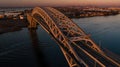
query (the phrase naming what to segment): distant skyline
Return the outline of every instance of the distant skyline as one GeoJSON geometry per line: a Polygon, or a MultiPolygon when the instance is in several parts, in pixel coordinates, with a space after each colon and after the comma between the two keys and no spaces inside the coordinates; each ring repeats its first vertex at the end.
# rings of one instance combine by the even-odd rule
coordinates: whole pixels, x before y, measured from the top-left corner
{"type": "Polygon", "coordinates": [[[112,7],[119,6],[120,8],[120,0],[0,0],[0,7],[28,7],[43,6],[84,6],[88,5],[95,6],[114,6],[112,7]]]}

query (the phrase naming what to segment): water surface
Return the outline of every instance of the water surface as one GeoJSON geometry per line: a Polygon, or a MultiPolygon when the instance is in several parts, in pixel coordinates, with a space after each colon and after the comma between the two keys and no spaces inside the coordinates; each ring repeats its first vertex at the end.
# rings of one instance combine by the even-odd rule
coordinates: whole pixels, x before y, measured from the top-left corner
{"type": "Polygon", "coordinates": [[[98,17],[84,18],[77,19],[73,19],[73,21],[77,23],[86,33],[91,35],[91,37],[96,43],[102,47],[104,47],[117,54],[120,55],[120,14],[118,15],[111,16],[107,16],[103,17],[105,16],[98,17]]]}
{"type": "MultiPolygon", "coordinates": [[[[64,56],[59,47],[50,35],[39,26],[37,30],[29,30],[26,28],[21,29],[23,30],[18,31],[1,34],[0,35],[0,67],[46,67],[68,67],[68,65],[64,56]]],[[[97,17],[86,18],[74,19],[72,20],[76,23],[88,34],[90,34],[92,39],[98,44],[100,44],[101,47],[104,47],[117,54],[120,55],[120,48],[119,50],[120,44],[120,23],[120,15],[115,15],[115,16],[97,17]]]]}

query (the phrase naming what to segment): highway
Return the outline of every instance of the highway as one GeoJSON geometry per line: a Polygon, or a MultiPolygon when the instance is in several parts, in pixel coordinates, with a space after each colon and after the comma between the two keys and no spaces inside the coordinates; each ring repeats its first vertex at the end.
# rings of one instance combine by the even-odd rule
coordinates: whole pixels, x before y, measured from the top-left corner
{"type": "Polygon", "coordinates": [[[96,67],[100,67],[102,66],[97,63],[90,57],[80,49],[79,50],[79,46],[78,48],[77,46],[73,44],[72,46],[75,50],[80,58],[82,58],[87,65],[88,63],[88,66],[93,67],[96,65],[96,67]]]}
{"type": "Polygon", "coordinates": [[[74,43],[78,44],[75,46],[79,47],[83,48],[83,49],[93,56],[97,59],[107,67],[118,67],[116,65],[106,58],[104,57],[100,54],[86,45],[83,43],[79,41],[74,43]]]}

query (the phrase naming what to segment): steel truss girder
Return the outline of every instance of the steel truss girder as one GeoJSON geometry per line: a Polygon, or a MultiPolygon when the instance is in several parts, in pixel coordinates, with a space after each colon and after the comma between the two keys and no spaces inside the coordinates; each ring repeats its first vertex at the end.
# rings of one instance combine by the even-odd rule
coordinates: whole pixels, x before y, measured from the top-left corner
{"type": "MultiPolygon", "coordinates": [[[[49,30],[55,38],[63,44],[63,48],[64,46],[72,56],[73,55],[74,58],[70,58],[73,60],[76,59],[76,61],[82,63],[86,66],[88,66],[84,63],[85,62],[81,60],[79,56],[78,56],[74,50],[71,45],[71,41],[69,41],[69,39],[64,36],[64,35],[58,27],[58,26],[51,18],[42,8],[36,7],[37,8],[33,9],[32,16],[37,13],[38,14],[44,19],[49,29],[49,30]]],[[[75,65],[80,65],[76,63],[75,63],[75,65]]],[[[73,64],[70,65],[75,66],[73,64]]],[[[71,62],[71,60],[68,61],[71,62]]],[[[32,19],[31,18],[31,20],[32,20],[32,19]]]]}
{"type": "MultiPolygon", "coordinates": [[[[41,26],[50,34],[51,33],[55,38],[56,39],[61,43],[64,45],[60,45],[60,47],[70,66],[71,67],[77,67],[75,66],[79,67],[80,66],[79,63],[76,62],[78,62],[82,63],[87,67],[89,66],[77,55],[77,54],[74,50],[71,45],[73,45],[74,41],[81,41],[83,40],[87,42],[88,41],[92,43],[93,44],[92,48],[93,47],[99,51],[99,54],[100,52],[103,56],[102,51],[103,50],[100,50],[98,46],[88,37],[86,37],[86,35],[84,31],[75,24],[68,18],[58,11],[52,8],[48,7],[46,8],[55,14],[51,15],[55,17],[54,18],[59,18],[58,19],[54,19],[56,21],[54,22],[53,20],[47,13],[44,9],[37,7],[33,10],[32,15],[32,18],[31,15],[27,15],[27,18],[30,24],[29,28],[30,27],[33,28],[31,27],[35,28],[37,23],[36,22],[40,23],[39,22],[41,21],[37,21],[37,19],[33,17],[33,15],[37,13],[38,14],[43,18],[46,24],[46,25],[41,26]],[[80,35],[76,37],[77,36],[68,37],[64,35],[62,31],[65,31],[69,33],[67,34],[72,34],[72,35],[76,34],[80,34],[80,35]],[[66,27],[66,30],[62,30],[62,26],[63,24],[65,29],[66,27]],[[62,22],[62,24],[58,23],[61,22],[62,22]],[[45,27],[46,26],[48,27],[45,27]]],[[[119,64],[115,62],[111,59],[108,57],[107,57],[108,59],[117,65],[120,66],[119,64]]]]}
{"type": "MultiPolygon", "coordinates": [[[[72,34],[74,38],[75,37],[77,37],[73,35],[75,34],[78,34],[79,36],[78,37],[82,36],[86,36],[85,32],[71,20],[65,16],[65,15],[53,8],[49,7],[46,8],[49,9],[53,14],[54,12],[54,14],[56,17],[56,19],[57,17],[59,21],[63,22],[63,24],[67,26],[68,25],[69,25],[67,29],[66,29],[68,32],[68,34],[72,34]],[[66,22],[65,23],[65,21],[66,21],[66,22]],[[71,30],[71,28],[72,28],[72,29],[71,30]],[[76,32],[77,30],[77,33],[76,32]],[[79,34],[80,34],[81,35],[79,35],[79,34]]],[[[100,46],[98,46],[89,38],[83,40],[89,40],[93,45],[90,47],[93,49],[100,52],[100,53],[104,53],[103,52],[99,47],[100,46]]]]}

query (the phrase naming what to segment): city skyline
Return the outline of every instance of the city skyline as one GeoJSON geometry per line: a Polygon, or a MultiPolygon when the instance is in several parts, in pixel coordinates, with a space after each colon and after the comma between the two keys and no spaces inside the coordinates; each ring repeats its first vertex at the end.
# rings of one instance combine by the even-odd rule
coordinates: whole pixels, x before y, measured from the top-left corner
{"type": "Polygon", "coordinates": [[[0,6],[3,7],[28,7],[43,6],[88,6],[86,5],[95,6],[112,6],[110,7],[115,6],[120,6],[120,0],[104,0],[106,1],[102,0],[91,0],[93,1],[89,0],[67,0],[69,1],[63,0],[58,1],[56,0],[10,0],[10,3],[9,0],[3,0],[1,1],[0,2],[0,6]]]}

